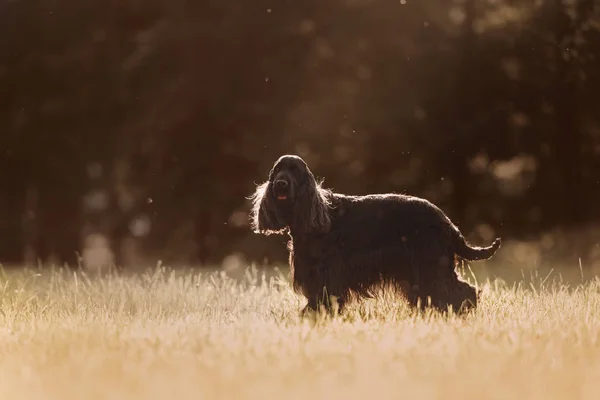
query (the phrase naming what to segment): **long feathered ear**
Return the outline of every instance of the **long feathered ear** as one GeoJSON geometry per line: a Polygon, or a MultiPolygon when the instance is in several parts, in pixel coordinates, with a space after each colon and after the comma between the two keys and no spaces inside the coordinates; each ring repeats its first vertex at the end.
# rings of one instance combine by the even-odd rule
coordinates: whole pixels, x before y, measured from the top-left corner
{"type": "Polygon", "coordinates": [[[312,173],[308,171],[309,179],[300,189],[296,197],[294,209],[293,230],[302,233],[311,233],[318,234],[327,233],[330,229],[331,225],[331,221],[329,213],[329,201],[326,196],[326,192],[315,179],[312,173]]]}
{"type": "Polygon", "coordinates": [[[277,211],[274,207],[274,200],[270,186],[270,182],[268,181],[258,186],[255,192],[250,198],[253,205],[250,215],[252,228],[254,232],[266,235],[275,234],[281,234],[287,225],[281,222],[277,215],[277,211]]]}

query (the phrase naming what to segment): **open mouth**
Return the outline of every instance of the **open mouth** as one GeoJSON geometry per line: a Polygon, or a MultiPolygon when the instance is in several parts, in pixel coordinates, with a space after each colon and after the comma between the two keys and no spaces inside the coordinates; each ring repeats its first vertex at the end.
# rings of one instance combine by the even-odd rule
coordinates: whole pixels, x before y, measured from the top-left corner
{"type": "Polygon", "coordinates": [[[279,194],[281,195],[277,195],[277,199],[280,200],[285,200],[287,199],[287,195],[283,194],[279,194]]]}

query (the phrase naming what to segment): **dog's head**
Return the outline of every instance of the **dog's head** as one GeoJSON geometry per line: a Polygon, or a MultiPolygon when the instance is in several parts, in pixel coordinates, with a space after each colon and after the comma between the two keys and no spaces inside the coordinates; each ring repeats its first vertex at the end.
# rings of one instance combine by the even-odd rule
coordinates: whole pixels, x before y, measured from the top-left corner
{"type": "Polygon", "coordinates": [[[314,176],[303,159],[294,155],[284,155],[277,160],[271,170],[269,176],[269,180],[274,197],[281,208],[286,208],[295,202],[298,189],[303,185],[309,184],[315,181],[314,176]]]}
{"type": "Polygon", "coordinates": [[[305,162],[301,157],[294,155],[284,155],[277,160],[270,171],[268,181],[259,186],[253,196],[253,202],[254,206],[251,215],[255,232],[264,234],[281,233],[288,227],[293,233],[303,234],[308,233],[324,233],[330,229],[327,194],[319,185],[305,162]]]}

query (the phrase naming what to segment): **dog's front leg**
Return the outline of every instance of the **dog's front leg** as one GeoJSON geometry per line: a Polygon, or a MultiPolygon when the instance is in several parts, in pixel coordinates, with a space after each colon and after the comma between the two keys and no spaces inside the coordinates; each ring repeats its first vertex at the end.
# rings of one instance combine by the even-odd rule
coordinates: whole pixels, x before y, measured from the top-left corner
{"type": "Polygon", "coordinates": [[[303,309],[301,310],[300,315],[303,317],[310,313],[312,313],[316,311],[318,306],[317,302],[309,300],[303,309]]]}
{"type": "Polygon", "coordinates": [[[335,284],[329,283],[327,279],[318,279],[319,285],[315,285],[306,295],[308,302],[302,312],[304,314],[309,311],[319,311],[322,309],[327,313],[331,315],[338,314],[342,314],[346,301],[347,297],[335,284]]]}
{"type": "Polygon", "coordinates": [[[319,277],[314,268],[311,268],[311,265],[307,263],[301,263],[297,262],[294,269],[293,281],[294,281],[293,285],[296,292],[303,295],[306,299],[307,303],[300,313],[301,316],[304,316],[308,313],[317,311],[319,307],[320,292],[319,288],[321,285],[319,281],[319,277]]]}
{"type": "Polygon", "coordinates": [[[328,295],[326,286],[321,293],[313,295],[314,296],[307,297],[308,301],[304,308],[301,311],[301,316],[304,316],[308,313],[317,311],[321,309],[321,307],[328,313],[333,315],[336,310],[338,314],[342,314],[346,302],[343,297],[341,297],[334,295],[328,295]]]}
{"type": "Polygon", "coordinates": [[[294,279],[298,287],[301,287],[301,292],[306,298],[308,302],[301,312],[302,316],[311,311],[321,311],[322,307],[327,313],[332,314],[343,309],[345,297],[340,285],[339,268],[334,268],[342,263],[336,257],[336,253],[331,252],[329,243],[320,241],[315,241],[308,248],[306,252],[302,252],[300,257],[296,252],[297,260],[297,267],[294,271],[294,279]]]}
{"type": "Polygon", "coordinates": [[[307,300],[307,305],[301,310],[301,315],[304,316],[308,313],[316,312],[319,311],[322,305],[327,309],[327,301],[324,301],[326,296],[323,296],[323,292],[326,292],[326,290],[319,290],[319,286],[313,284],[317,282],[311,282],[310,286],[305,288],[304,294],[307,300]]]}

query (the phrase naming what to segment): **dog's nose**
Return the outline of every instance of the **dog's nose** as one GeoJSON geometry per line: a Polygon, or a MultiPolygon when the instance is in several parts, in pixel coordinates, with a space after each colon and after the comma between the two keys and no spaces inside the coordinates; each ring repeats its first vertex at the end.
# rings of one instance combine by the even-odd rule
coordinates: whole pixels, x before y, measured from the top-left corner
{"type": "Polygon", "coordinates": [[[278,189],[286,189],[288,186],[288,182],[284,180],[277,180],[275,183],[275,187],[278,189]]]}

